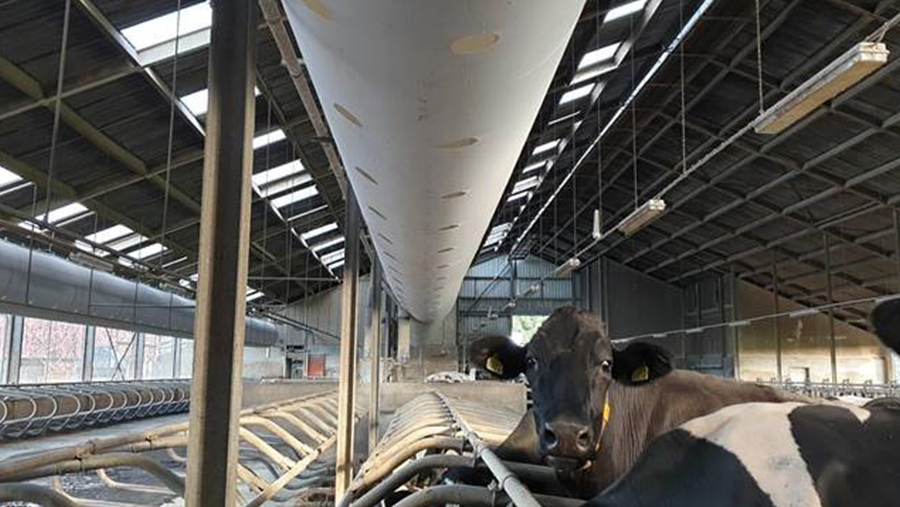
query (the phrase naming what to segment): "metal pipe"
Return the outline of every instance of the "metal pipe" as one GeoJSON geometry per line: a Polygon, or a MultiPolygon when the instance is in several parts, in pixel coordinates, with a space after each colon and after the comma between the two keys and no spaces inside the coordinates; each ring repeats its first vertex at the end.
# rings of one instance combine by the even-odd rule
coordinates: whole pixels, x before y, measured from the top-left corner
{"type": "MultiPolygon", "coordinates": [[[[830,237],[827,233],[823,233],[826,275],[826,290],[827,304],[831,304],[834,302],[833,297],[831,250],[830,237]]],[[[835,317],[833,309],[829,309],[828,312],[830,339],[830,361],[832,382],[836,384],[838,382],[835,329],[835,317]]]]}
{"type": "Polygon", "coordinates": [[[142,469],[159,480],[169,489],[178,495],[184,495],[184,480],[155,460],[140,455],[129,453],[110,453],[101,455],[87,456],[80,459],[61,462],[53,465],[20,472],[3,479],[10,481],[26,481],[43,477],[118,467],[130,467],[142,469]]]}
{"type": "Polygon", "coordinates": [[[251,184],[255,111],[256,45],[256,3],[248,0],[230,2],[217,2],[212,21],[209,57],[209,109],[206,122],[207,132],[205,143],[199,253],[199,282],[195,328],[195,343],[189,441],[186,504],[196,506],[215,505],[230,506],[235,504],[239,442],[238,433],[241,393],[241,371],[243,359],[247,266],[249,260],[251,184]]]}
{"type": "Polygon", "coordinates": [[[26,502],[51,507],[80,507],[78,504],[72,501],[65,496],[49,488],[34,484],[0,484],[0,501],[5,502],[26,502]]]}
{"type": "Polygon", "coordinates": [[[446,400],[442,394],[436,393],[439,398],[453,415],[462,432],[473,448],[474,454],[484,462],[496,479],[501,488],[506,492],[514,504],[518,507],[541,507],[529,490],[484,443],[475,433],[470,430],[463,419],[459,417],[456,411],[446,400]]]}
{"type": "MultiPolygon", "coordinates": [[[[445,454],[422,457],[411,462],[407,465],[393,473],[380,483],[351,503],[351,494],[346,496],[338,507],[373,507],[390,493],[422,472],[438,468],[465,468],[472,469],[477,467],[477,460],[472,456],[466,456],[445,454]]],[[[508,467],[518,475],[528,480],[545,484],[557,484],[555,471],[549,467],[519,463],[507,463],[508,467]]]]}
{"type": "MultiPolygon", "coordinates": [[[[442,506],[448,504],[464,505],[468,507],[496,507],[507,504],[510,500],[496,491],[487,488],[462,485],[445,485],[428,488],[411,495],[398,502],[394,507],[419,507],[442,506]]],[[[535,497],[541,500],[539,504],[535,501],[536,505],[541,505],[545,507],[573,507],[585,505],[583,500],[542,495],[538,495],[535,497]]]]}
{"type": "Polygon", "coordinates": [[[354,409],[355,405],[357,330],[357,295],[359,276],[359,234],[361,222],[361,216],[353,188],[348,186],[345,234],[345,261],[342,297],[339,393],[338,403],[339,407],[336,460],[335,497],[338,502],[349,486],[353,476],[354,409]]]}

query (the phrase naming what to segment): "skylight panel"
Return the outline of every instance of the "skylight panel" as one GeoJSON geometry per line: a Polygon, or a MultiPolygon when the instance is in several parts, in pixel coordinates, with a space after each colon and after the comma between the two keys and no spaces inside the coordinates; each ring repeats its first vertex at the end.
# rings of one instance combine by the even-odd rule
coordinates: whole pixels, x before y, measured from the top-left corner
{"type": "Polygon", "coordinates": [[[260,298],[266,295],[262,292],[255,290],[248,290],[248,295],[247,293],[246,300],[247,302],[251,302],[260,298]]]}
{"type": "Polygon", "coordinates": [[[318,195],[318,191],[314,185],[311,185],[271,200],[271,204],[276,208],[282,208],[311,197],[318,195]]]}
{"type": "Polygon", "coordinates": [[[180,98],[181,102],[189,109],[194,116],[199,117],[204,115],[208,109],[208,89],[203,89],[187,95],[180,98]]]}
{"type": "Polygon", "coordinates": [[[123,225],[116,225],[97,232],[86,237],[90,241],[95,243],[104,244],[124,237],[135,233],[133,230],[123,225]]]}
{"type": "Polygon", "coordinates": [[[294,161],[284,164],[253,175],[252,178],[254,184],[261,187],[269,183],[275,182],[291,175],[304,171],[304,167],[299,159],[294,161]]]}
{"type": "Polygon", "coordinates": [[[564,93],[559,102],[560,105],[579,100],[588,96],[592,91],[594,87],[594,84],[589,84],[564,93]]]}
{"type": "Polygon", "coordinates": [[[581,70],[592,66],[612,59],[615,55],[621,43],[617,43],[600,48],[585,53],[576,69],[581,70]]]}
{"type": "Polygon", "coordinates": [[[320,260],[324,264],[328,265],[334,262],[339,260],[344,259],[345,254],[345,250],[343,249],[322,256],[320,260]]]}
{"type": "Polygon", "coordinates": [[[507,203],[514,202],[527,197],[530,195],[528,192],[521,192],[509,196],[508,200],[507,198],[507,203]]]}
{"type": "Polygon", "coordinates": [[[540,180],[539,176],[535,175],[522,180],[516,183],[513,188],[512,194],[517,194],[524,191],[537,186],[540,184],[540,180]]]}
{"type": "Polygon", "coordinates": [[[175,39],[177,35],[184,35],[202,30],[210,27],[212,20],[212,10],[208,2],[181,9],[180,18],[178,12],[174,11],[169,13],[124,29],[121,31],[123,35],[136,50],[140,51],[175,39]],[[176,28],[176,23],[181,26],[176,28]]]}
{"type": "Polygon", "coordinates": [[[153,243],[128,254],[131,257],[138,259],[143,259],[152,257],[157,255],[167,250],[168,249],[159,243],[153,243]]]}
{"type": "Polygon", "coordinates": [[[301,238],[305,241],[307,241],[310,239],[332,231],[337,230],[338,227],[336,223],[331,223],[326,225],[316,228],[301,234],[301,238]]]}
{"type": "MultiPolygon", "coordinates": [[[[308,183],[312,181],[311,175],[307,173],[302,173],[283,180],[277,181],[268,185],[264,185],[259,188],[259,193],[264,197],[268,197],[300,186],[308,183]]],[[[316,189],[312,185],[310,188],[316,189]]]]}
{"type": "Polygon", "coordinates": [[[541,161],[543,162],[534,163],[527,166],[522,170],[522,174],[526,174],[530,172],[532,172],[536,170],[543,169],[546,165],[546,161],[541,161]]]}
{"type": "Polygon", "coordinates": [[[313,252],[317,252],[339,244],[344,241],[344,237],[343,236],[334,238],[315,245],[310,246],[313,252]]]}
{"type": "Polygon", "coordinates": [[[636,0],[610,10],[604,19],[604,23],[612,21],[642,11],[646,3],[646,0],[636,0]]]}
{"type": "Polygon", "coordinates": [[[49,218],[46,214],[42,214],[35,218],[42,221],[46,221],[52,224],[58,222],[71,218],[89,211],[86,207],[79,203],[75,202],[56,209],[49,212],[49,218]]]}
{"type": "MultiPolygon", "coordinates": [[[[208,89],[202,89],[184,96],[180,97],[181,102],[186,106],[195,117],[203,117],[208,111],[208,89]]],[[[260,91],[256,86],[254,90],[256,96],[262,95],[260,91]]]]}
{"type": "Polygon", "coordinates": [[[536,155],[555,149],[559,144],[561,140],[557,139],[552,141],[542,144],[538,146],[533,150],[532,155],[536,155]]]}
{"type": "Polygon", "coordinates": [[[147,239],[139,234],[133,234],[109,244],[110,248],[121,252],[128,249],[133,247],[141,243],[147,239]]]}
{"type": "Polygon", "coordinates": [[[343,266],[345,262],[346,261],[342,259],[328,266],[329,269],[333,270],[343,266]]]}
{"type": "Polygon", "coordinates": [[[282,129],[277,129],[267,133],[259,135],[253,139],[253,150],[258,149],[264,147],[268,145],[285,139],[285,134],[282,129]]]}
{"type": "Polygon", "coordinates": [[[12,183],[23,180],[20,176],[0,166],[0,187],[3,187],[12,183]]]}

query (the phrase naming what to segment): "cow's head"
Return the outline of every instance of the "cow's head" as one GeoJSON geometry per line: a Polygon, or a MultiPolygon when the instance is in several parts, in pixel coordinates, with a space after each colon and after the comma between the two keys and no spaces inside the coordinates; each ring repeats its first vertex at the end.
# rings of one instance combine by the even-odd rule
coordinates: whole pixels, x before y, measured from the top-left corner
{"type": "Polygon", "coordinates": [[[633,386],[647,383],[671,371],[670,355],[664,349],[647,343],[634,343],[621,350],[614,349],[598,318],[587,312],[571,307],[556,309],[544,323],[525,347],[520,347],[506,337],[493,335],[470,344],[470,357],[473,364],[490,372],[498,378],[511,379],[525,372],[533,395],[533,410],[541,455],[568,465],[578,466],[594,458],[598,450],[608,389],[613,381],[633,386]]]}
{"type": "Polygon", "coordinates": [[[892,349],[895,353],[900,354],[900,299],[892,299],[878,305],[875,309],[872,316],[872,322],[877,335],[888,348],[892,349]]]}

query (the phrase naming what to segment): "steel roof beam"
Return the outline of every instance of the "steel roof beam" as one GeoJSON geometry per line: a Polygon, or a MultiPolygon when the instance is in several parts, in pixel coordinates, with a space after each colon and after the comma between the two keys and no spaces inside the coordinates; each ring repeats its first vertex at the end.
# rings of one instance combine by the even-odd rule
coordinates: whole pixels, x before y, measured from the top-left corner
{"type": "MultiPolygon", "coordinates": [[[[736,59],[732,59],[731,64],[724,69],[712,80],[708,84],[691,102],[690,108],[697,104],[715,85],[719,81],[726,75],[729,70],[739,64],[740,60],[736,59]]],[[[641,152],[651,148],[664,132],[679,122],[680,119],[665,115],[663,107],[658,110],[659,112],[653,115],[655,117],[658,113],[668,117],[669,121],[666,126],[660,129],[653,138],[642,147],[641,152]]],[[[850,30],[848,30],[844,36],[835,40],[819,53],[819,57],[811,59],[804,67],[813,65],[816,60],[821,58],[830,51],[830,49],[838,44],[842,43],[844,38],[849,37],[850,30]]],[[[721,139],[721,133],[726,131],[733,126],[736,121],[753,111],[755,104],[753,104],[740,114],[720,131],[719,134],[713,134],[721,139]]],[[[733,173],[742,165],[751,161],[750,159],[746,159],[734,165],[725,173],[718,175],[714,180],[722,181],[727,176],[733,173]]],[[[783,85],[771,91],[766,95],[772,95],[777,91],[782,89],[800,73],[807,69],[802,68],[796,70],[784,80],[783,85]]],[[[688,197],[671,207],[676,207],[681,204],[688,201],[690,197],[692,197],[709,188],[708,186],[700,186],[702,187],[692,192],[688,197]]],[[[715,139],[710,139],[691,153],[691,158],[696,155],[702,153],[705,148],[715,139]]],[[[764,186],[757,190],[765,189],[764,191],[786,181],[780,178],[764,186]]],[[[601,255],[614,248],[624,240],[620,239],[610,247],[601,252],[601,255]]],[[[788,136],[783,135],[770,142],[773,145],[779,143],[788,136]]],[[[666,178],[665,172],[654,185],[651,185],[647,192],[666,178]]],[[[613,177],[616,178],[627,170],[627,165],[613,177]]],[[[868,83],[865,83],[859,87],[869,86],[878,80],[869,80],[868,83]]],[[[674,92],[666,103],[671,102],[676,95],[674,92]]],[[[784,133],[795,132],[800,128],[793,128],[789,131],[784,133]]],[[[806,124],[810,123],[813,117],[807,117],[806,124]]],[[[833,185],[835,182],[828,179],[826,183],[833,185]]],[[[801,167],[808,169],[810,165],[805,164],[801,167]]],[[[776,162],[784,164],[784,160],[776,160],[776,162]]],[[[812,162],[820,163],[822,160],[813,160],[812,162]]],[[[650,248],[656,248],[660,244],[655,244],[650,248]]],[[[764,146],[760,152],[766,151],[766,146],[764,146]]],[[[692,229],[697,225],[687,226],[692,229]]],[[[854,89],[855,94],[861,90],[854,89]]],[[[815,117],[824,113],[818,112],[815,117]]],[[[759,192],[752,196],[758,195],[763,192],[759,192]]],[[[680,163],[674,168],[677,170],[680,163]]],[[[841,98],[848,100],[847,96],[841,98]]],[[[622,152],[621,147],[617,152],[622,152]]],[[[651,249],[645,249],[645,253],[651,249]]],[[[806,204],[810,204],[814,201],[812,201],[806,204]]],[[[871,198],[871,196],[862,196],[867,197],[871,198]]],[[[745,145],[743,149],[747,149],[745,145]]],[[[698,75],[695,72],[694,76],[698,75]]],[[[709,132],[704,133],[709,134],[709,132]]]]}

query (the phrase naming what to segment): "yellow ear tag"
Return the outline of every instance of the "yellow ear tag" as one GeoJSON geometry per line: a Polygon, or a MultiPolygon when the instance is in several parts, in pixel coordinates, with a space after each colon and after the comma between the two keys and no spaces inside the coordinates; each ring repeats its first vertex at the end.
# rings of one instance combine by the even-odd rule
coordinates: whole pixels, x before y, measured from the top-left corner
{"type": "Polygon", "coordinates": [[[604,405],[603,410],[602,417],[604,425],[607,424],[610,418],[611,411],[611,407],[609,403],[607,401],[604,405]]]}
{"type": "Polygon", "coordinates": [[[495,354],[488,357],[485,366],[487,370],[495,374],[499,375],[503,375],[503,365],[502,363],[496,354],[495,354]]]}
{"type": "Polygon", "coordinates": [[[649,369],[647,365],[643,365],[633,370],[631,380],[633,382],[643,382],[649,380],[649,369]]]}

